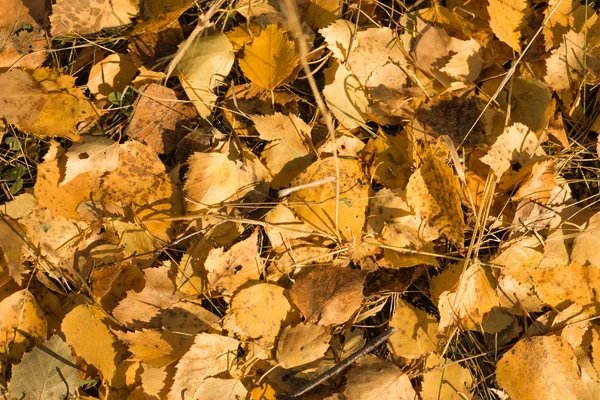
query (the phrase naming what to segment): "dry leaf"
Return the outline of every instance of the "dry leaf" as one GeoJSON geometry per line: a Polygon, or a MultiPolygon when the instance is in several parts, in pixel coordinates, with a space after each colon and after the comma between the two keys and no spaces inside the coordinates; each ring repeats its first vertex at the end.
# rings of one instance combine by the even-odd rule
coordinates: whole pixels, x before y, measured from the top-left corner
{"type": "Polygon", "coordinates": [[[459,247],[463,247],[464,237],[464,222],[461,204],[460,186],[457,178],[448,165],[434,155],[431,149],[427,149],[423,155],[422,164],[413,174],[410,178],[406,188],[408,204],[412,207],[416,215],[430,227],[436,230],[439,235],[444,235],[454,242],[459,247]]]}
{"type": "Polygon", "coordinates": [[[362,292],[365,276],[363,272],[339,267],[315,267],[303,273],[296,278],[290,293],[293,302],[300,310],[308,322],[326,326],[345,323],[361,306],[363,298],[362,292]]]}
{"type": "Polygon", "coordinates": [[[525,27],[530,10],[529,5],[527,0],[489,0],[488,12],[490,17],[490,27],[496,36],[502,41],[508,45],[517,52],[521,53],[521,30],[525,27]]]}
{"type": "Polygon", "coordinates": [[[351,367],[345,376],[347,380],[346,388],[343,393],[346,398],[351,399],[378,400],[412,400],[416,398],[416,394],[408,376],[402,372],[402,370],[390,362],[384,361],[371,355],[368,355],[361,358],[358,365],[351,367]]]}
{"type": "Polygon", "coordinates": [[[17,127],[43,137],[63,137],[75,141],[79,140],[78,124],[95,120],[100,117],[89,101],[85,98],[81,89],[73,87],[75,79],[67,75],[61,75],[54,70],[44,69],[37,69],[32,76],[25,71],[13,70],[0,74],[0,86],[3,87],[3,92],[0,96],[0,117],[5,118],[8,123],[13,124],[17,127]]]}
{"type": "Polygon", "coordinates": [[[68,313],[64,318],[61,325],[61,329],[65,336],[67,342],[74,350],[77,355],[82,358],[88,363],[94,365],[102,374],[105,380],[110,382],[113,378],[117,368],[116,363],[116,359],[117,353],[114,346],[116,339],[111,332],[105,321],[107,317],[97,306],[81,304],[77,306],[68,313]]]}
{"type": "Polygon", "coordinates": [[[291,369],[313,362],[324,356],[329,347],[329,343],[332,337],[327,327],[312,324],[301,323],[294,326],[288,326],[283,329],[279,338],[277,346],[277,358],[282,368],[291,369]]]}
{"type": "Polygon", "coordinates": [[[234,339],[214,334],[201,333],[196,336],[193,344],[189,351],[183,356],[177,364],[177,370],[174,378],[174,382],[167,397],[169,400],[192,399],[199,399],[195,392],[206,378],[217,375],[230,369],[236,358],[237,350],[239,342],[234,339]]]}
{"type": "Polygon", "coordinates": [[[291,114],[287,116],[280,113],[262,116],[258,115],[251,116],[261,139],[269,142],[262,151],[261,155],[273,176],[271,187],[278,189],[288,186],[291,181],[311,164],[314,159],[312,141],[310,135],[311,127],[300,118],[291,114]]]}
{"type": "Polygon", "coordinates": [[[11,379],[8,386],[12,396],[20,398],[35,398],[47,400],[62,400],[75,394],[75,385],[78,380],[79,372],[75,365],[75,361],[71,355],[71,351],[67,344],[58,335],[54,335],[42,344],[37,346],[30,352],[25,354],[19,364],[13,368],[11,379]]]}
{"type": "Polygon", "coordinates": [[[199,385],[194,394],[195,398],[205,400],[219,400],[223,399],[236,400],[243,400],[247,398],[248,391],[247,390],[239,379],[228,379],[211,377],[206,379],[199,385]]]}
{"type": "Polygon", "coordinates": [[[294,42],[288,39],[284,32],[279,29],[276,25],[270,25],[260,33],[250,45],[246,45],[244,49],[244,55],[239,61],[240,67],[245,76],[255,84],[267,90],[272,90],[283,83],[292,73],[298,63],[298,56],[295,50],[294,42]]]}
{"type": "Polygon", "coordinates": [[[315,31],[327,26],[336,20],[340,13],[342,8],[341,0],[309,0],[304,18],[306,24],[315,31]]]}
{"type": "Polygon", "coordinates": [[[457,400],[462,400],[466,398],[470,398],[470,390],[473,384],[473,379],[468,370],[456,363],[452,363],[447,366],[445,361],[436,354],[431,354],[427,359],[425,367],[429,369],[423,376],[422,388],[420,395],[423,400],[436,400],[440,399],[457,400]]]}
{"type": "MultiPolygon", "coordinates": [[[[348,55],[348,50],[352,41],[353,33],[356,25],[350,21],[339,19],[325,27],[320,29],[319,32],[324,38],[328,48],[332,53],[334,57],[341,61],[345,61],[348,55]]],[[[358,44],[355,40],[354,45],[358,44]]]]}
{"type": "Polygon", "coordinates": [[[114,92],[123,92],[126,87],[137,73],[138,69],[131,56],[125,54],[113,53],[94,65],[91,70],[88,79],[87,86],[91,93],[95,95],[97,99],[105,98],[114,92]]]}
{"type": "Polygon", "coordinates": [[[570,399],[578,399],[582,389],[579,371],[574,352],[565,340],[557,336],[539,336],[521,339],[516,345],[499,360],[496,373],[499,386],[503,388],[512,399],[532,400],[541,398],[561,400],[570,399]]]}
{"type": "Polygon", "coordinates": [[[194,153],[188,161],[190,168],[187,174],[185,188],[188,198],[188,212],[202,210],[226,202],[233,202],[242,200],[247,196],[256,200],[261,199],[268,190],[267,182],[269,175],[266,169],[254,154],[244,148],[238,150],[232,142],[223,146],[223,150],[210,153],[194,153]]]}
{"type": "Polygon", "coordinates": [[[234,294],[231,300],[231,310],[235,317],[235,321],[237,325],[246,336],[252,339],[256,339],[266,347],[270,347],[274,342],[281,328],[281,324],[286,318],[291,309],[291,305],[286,295],[287,293],[286,289],[276,285],[267,283],[254,283],[256,284],[241,289],[234,294]],[[264,312],[269,309],[269,313],[264,312]]]}
{"type": "Polygon", "coordinates": [[[68,150],[65,155],[66,159],[66,170],[64,175],[64,179],[60,182],[60,186],[63,186],[75,179],[79,174],[92,173],[98,177],[107,172],[114,170],[118,167],[119,153],[119,144],[105,137],[88,136],[84,136],[81,143],[74,143],[68,150]]]}
{"type": "Polygon", "coordinates": [[[72,36],[89,34],[97,32],[103,29],[127,24],[131,22],[131,18],[137,14],[137,7],[132,3],[125,1],[118,2],[107,0],[78,0],[74,1],[66,0],[58,0],[52,7],[52,13],[50,20],[52,26],[51,33],[53,37],[68,35],[72,36]]]}
{"type": "Polygon", "coordinates": [[[394,313],[390,322],[390,326],[399,329],[389,338],[389,347],[394,355],[411,359],[418,358],[431,352],[436,348],[438,340],[437,336],[438,327],[438,323],[435,317],[430,316],[424,311],[418,309],[407,303],[401,299],[397,300],[394,309],[394,313]]]}
{"type": "Polygon", "coordinates": [[[366,90],[359,81],[357,77],[353,74],[342,64],[335,62],[325,71],[326,79],[326,84],[323,90],[323,94],[329,108],[338,121],[347,129],[351,130],[365,124],[366,122],[365,114],[369,106],[369,102],[366,90]]]}
{"type": "Polygon", "coordinates": [[[29,7],[25,6],[21,0],[6,0],[3,4],[3,14],[0,21],[0,68],[19,68],[34,69],[40,67],[46,57],[46,51],[47,43],[46,36],[44,31],[35,20],[36,12],[30,12],[30,8],[34,9],[32,4],[28,4],[29,7]],[[31,26],[31,30],[25,28],[29,26],[31,26]]]}
{"type": "Polygon", "coordinates": [[[43,311],[38,304],[36,300],[29,290],[24,289],[11,294],[0,301],[0,358],[5,360],[7,359],[17,360],[26,349],[37,343],[41,343],[45,341],[47,336],[47,322],[43,311]]]}
{"type": "Polygon", "coordinates": [[[290,197],[290,207],[303,221],[329,235],[336,236],[338,231],[341,237],[348,241],[356,243],[360,241],[365,220],[365,209],[368,203],[369,188],[368,181],[360,161],[354,159],[338,158],[339,168],[339,202],[336,207],[336,183],[330,181],[336,177],[335,161],[334,156],[316,161],[292,181],[292,186],[307,184],[327,178],[329,181],[313,188],[302,189],[292,193],[290,197]],[[336,208],[338,217],[336,222],[336,208]]]}
{"type": "Polygon", "coordinates": [[[233,46],[225,34],[221,33],[209,36],[198,36],[192,41],[179,62],[175,70],[187,95],[196,109],[199,115],[206,118],[211,114],[213,105],[217,97],[213,90],[224,81],[233,66],[234,60],[233,46]]]}

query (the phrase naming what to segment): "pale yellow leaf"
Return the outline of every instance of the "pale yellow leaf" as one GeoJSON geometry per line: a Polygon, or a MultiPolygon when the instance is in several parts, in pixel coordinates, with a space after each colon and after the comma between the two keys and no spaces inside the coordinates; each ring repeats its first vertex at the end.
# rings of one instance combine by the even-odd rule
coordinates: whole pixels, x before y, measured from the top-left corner
{"type": "Polygon", "coordinates": [[[365,124],[366,120],[365,114],[369,106],[369,102],[366,90],[355,75],[353,74],[341,63],[333,62],[331,66],[325,71],[326,84],[323,90],[323,94],[328,105],[331,111],[338,121],[347,129],[353,129],[365,124]]]}
{"type": "Polygon", "coordinates": [[[460,365],[453,362],[448,364],[436,354],[431,354],[427,359],[425,367],[429,370],[423,375],[422,389],[420,393],[422,400],[437,400],[441,399],[448,400],[463,400],[470,397],[470,390],[474,382],[468,370],[460,365]]]}
{"type": "Polygon", "coordinates": [[[239,379],[221,378],[209,377],[202,382],[195,391],[193,398],[205,400],[220,400],[224,399],[231,400],[246,400],[248,392],[247,390],[239,379]]]}
{"type": "MultiPolygon", "coordinates": [[[[352,40],[355,24],[350,21],[339,19],[325,27],[320,29],[319,32],[325,39],[326,44],[328,48],[332,53],[334,57],[341,61],[344,61],[348,55],[348,49],[352,40]]],[[[354,44],[355,45],[359,44],[355,39],[354,44]]]]}
{"type": "Polygon", "coordinates": [[[125,54],[113,53],[94,65],[93,65],[88,78],[87,86],[91,93],[99,99],[105,98],[113,92],[122,92],[131,81],[138,71],[138,69],[130,55],[125,54]]]}
{"type": "Polygon", "coordinates": [[[488,11],[490,18],[490,27],[494,33],[499,39],[507,44],[517,52],[521,53],[521,30],[525,25],[530,11],[528,0],[489,0],[488,11]]]}
{"type": "Polygon", "coordinates": [[[100,136],[83,136],[83,143],[74,143],[68,150],[65,155],[66,159],[66,169],[64,178],[60,183],[61,187],[71,181],[80,174],[89,173],[93,173],[99,176],[109,171],[116,169],[118,165],[119,155],[119,144],[108,138],[100,136]]]}
{"type": "Polygon", "coordinates": [[[394,313],[390,322],[390,326],[399,329],[389,338],[389,349],[397,356],[412,359],[418,358],[431,352],[436,348],[438,341],[437,335],[438,327],[438,323],[435,317],[429,316],[426,312],[416,308],[399,298],[395,304],[394,313]]]}

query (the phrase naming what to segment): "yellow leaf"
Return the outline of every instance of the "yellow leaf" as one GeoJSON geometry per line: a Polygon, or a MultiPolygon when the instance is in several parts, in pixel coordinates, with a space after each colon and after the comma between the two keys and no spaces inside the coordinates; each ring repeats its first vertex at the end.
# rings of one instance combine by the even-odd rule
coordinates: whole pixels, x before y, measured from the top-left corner
{"type": "Polygon", "coordinates": [[[286,318],[291,309],[291,305],[286,295],[287,290],[274,284],[262,283],[257,283],[242,289],[235,293],[231,300],[231,310],[235,317],[235,321],[247,337],[254,339],[260,339],[259,342],[266,347],[272,346],[281,328],[281,324],[286,318]],[[269,310],[268,314],[264,310],[269,310]]]}
{"type": "Polygon", "coordinates": [[[122,92],[137,73],[138,69],[134,63],[132,57],[126,54],[113,53],[94,65],[93,65],[88,78],[87,86],[91,93],[95,95],[97,99],[106,98],[111,92],[122,92]]]}
{"type": "Polygon", "coordinates": [[[390,362],[382,360],[372,355],[367,355],[358,360],[358,364],[351,367],[345,376],[347,380],[347,384],[343,393],[346,398],[350,399],[373,400],[413,400],[417,397],[409,378],[400,368],[390,362]]]}
{"type": "MultiPolygon", "coordinates": [[[[348,55],[348,49],[353,36],[355,25],[353,22],[346,20],[339,19],[325,27],[320,29],[319,32],[324,38],[328,49],[332,52],[333,57],[344,62],[348,55]]],[[[356,45],[358,44],[355,40],[352,45],[356,45]]]]}
{"type": "Polygon", "coordinates": [[[429,316],[426,312],[416,308],[399,298],[395,304],[393,317],[390,322],[390,326],[399,329],[389,338],[389,346],[392,352],[397,356],[412,359],[418,358],[431,352],[436,348],[438,341],[437,335],[438,327],[438,323],[435,317],[429,316]]]}
{"type": "Polygon", "coordinates": [[[190,167],[186,177],[185,189],[189,200],[187,207],[189,212],[200,210],[226,202],[232,202],[241,200],[247,195],[252,195],[256,197],[260,197],[269,190],[267,182],[269,176],[268,172],[256,156],[245,148],[240,152],[235,148],[233,142],[225,145],[221,152],[201,153],[195,153],[188,160],[190,167]]]}
{"type": "Polygon", "coordinates": [[[420,394],[423,400],[436,400],[440,399],[449,400],[463,400],[470,397],[469,393],[473,383],[473,379],[469,371],[458,364],[453,362],[448,365],[436,354],[431,354],[427,359],[425,368],[428,370],[423,376],[422,389],[420,394]]]}
{"type": "Polygon", "coordinates": [[[333,62],[331,66],[325,71],[326,80],[326,84],[323,90],[323,94],[329,108],[338,121],[347,129],[354,129],[366,123],[366,114],[369,104],[368,96],[366,90],[355,75],[350,72],[343,64],[333,62]]]}
{"type": "Polygon", "coordinates": [[[66,315],[63,320],[61,325],[61,329],[65,336],[67,342],[74,350],[77,355],[82,358],[88,363],[93,365],[98,368],[103,375],[105,380],[111,381],[116,370],[116,351],[114,346],[116,339],[110,331],[104,320],[106,317],[102,311],[96,306],[82,304],[77,306],[66,315]]]}
{"type": "Polygon", "coordinates": [[[73,87],[74,77],[57,75],[51,70],[36,70],[33,77],[24,71],[15,69],[0,75],[0,85],[3,89],[0,95],[0,117],[5,118],[9,124],[13,124],[21,129],[43,137],[63,137],[75,141],[79,141],[78,124],[85,121],[90,122],[98,119],[99,115],[91,104],[85,97],[81,89],[73,87]]]}
{"type": "Polygon", "coordinates": [[[341,0],[309,0],[308,3],[304,20],[308,26],[315,31],[328,25],[336,20],[341,10],[341,0]]]}
{"type": "Polygon", "coordinates": [[[314,158],[312,151],[312,141],[310,135],[311,127],[300,118],[292,114],[286,116],[280,113],[262,116],[258,115],[251,116],[261,139],[271,142],[265,146],[261,154],[273,176],[271,187],[277,189],[288,186],[291,181],[311,164],[314,158]]]}
{"type": "Polygon", "coordinates": [[[254,83],[267,90],[272,90],[284,82],[292,73],[298,63],[298,55],[296,54],[294,42],[288,39],[284,33],[275,25],[269,25],[252,43],[244,48],[244,55],[239,61],[240,66],[244,75],[254,83]]]}
{"type": "MultiPolygon", "coordinates": [[[[336,183],[330,181],[336,177],[335,162],[333,156],[318,161],[312,164],[292,182],[292,186],[296,186],[330,178],[329,182],[313,188],[303,189],[292,193],[290,197],[290,207],[302,220],[329,235],[336,236],[336,183]]],[[[368,203],[369,189],[368,179],[360,162],[355,159],[339,158],[339,182],[340,190],[338,208],[338,229],[342,238],[348,241],[358,243],[362,236],[362,232],[366,217],[365,210],[368,203]]]]}
{"type": "Polygon", "coordinates": [[[195,398],[205,400],[240,399],[246,399],[248,392],[241,380],[230,378],[220,378],[210,377],[206,379],[199,385],[194,394],[195,398]]]}
{"type": "Polygon", "coordinates": [[[489,0],[488,12],[490,16],[490,27],[496,36],[502,41],[509,45],[511,48],[520,53],[521,49],[520,41],[521,37],[521,30],[527,22],[527,18],[530,12],[528,0],[489,0]]]}
{"type": "Polygon", "coordinates": [[[329,342],[332,337],[328,328],[321,326],[308,323],[301,323],[294,326],[289,325],[284,328],[278,341],[277,348],[277,359],[282,367],[288,369],[294,368],[314,361],[324,356],[329,347],[329,342]]]}
{"type": "Polygon", "coordinates": [[[189,391],[193,392],[185,395],[185,398],[196,399],[194,392],[202,383],[207,378],[229,370],[236,360],[236,353],[240,342],[234,339],[215,334],[200,333],[196,336],[193,344],[188,352],[184,354],[177,364],[177,369],[174,377],[174,381],[167,399],[172,400],[177,400],[182,399],[182,393],[189,391]]]}
{"type": "Polygon", "coordinates": [[[163,367],[177,360],[181,354],[177,355],[170,343],[163,338],[161,332],[153,330],[143,329],[145,330],[128,332],[118,335],[129,347],[129,351],[139,360],[146,364],[150,365],[157,368],[163,367]]]}
{"type": "Polygon", "coordinates": [[[463,247],[465,227],[461,205],[461,191],[458,179],[448,165],[434,155],[431,149],[426,149],[423,155],[423,164],[413,174],[410,178],[406,190],[408,203],[412,208],[417,216],[429,226],[437,231],[439,235],[444,235],[459,247],[463,247]]]}
{"type": "Polygon", "coordinates": [[[47,322],[43,311],[39,306],[36,300],[29,290],[25,289],[16,292],[5,298],[0,303],[0,359],[7,357],[12,360],[18,360],[26,349],[37,343],[41,343],[46,340],[47,330],[47,322]]]}
{"type": "Polygon", "coordinates": [[[189,45],[175,69],[175,74],[179,75],[182,86],[201,117],[206,117],[210,116],[216,96],[213,89],[222,83],[230,72],[234,62],[234,48],[225,34],[219,33],[211,36],[197,36],[189,45]]]}
{"type": "Polygon", "coordinates": [[[582,389],[580,374],[574,351],[566,340],[554,335],[546,336],[526,337],[522,339],[498,361],[496,375],[499,386],[505,390],[512,399],[529,400],[545,399],[550,400],[578,400],[582,389]]]}

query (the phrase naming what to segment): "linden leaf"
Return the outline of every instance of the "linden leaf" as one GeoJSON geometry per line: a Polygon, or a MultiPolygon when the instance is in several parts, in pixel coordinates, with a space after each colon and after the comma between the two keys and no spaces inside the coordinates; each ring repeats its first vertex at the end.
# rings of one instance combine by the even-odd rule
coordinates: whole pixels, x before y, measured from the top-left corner
{"type": "Polygon", "coordinates": [[[524,337],[510,351],[506,352],[498,362],[496,374],[499,386],[505,390],[512,399],[527,399],[572,400],[579,399],[582,388],[580,381],[579,367],[576,360],[575,354],[568,342],[560,336],[547,336],[524,337]]]}
{"type": "Polygon", "coordinates": [[[195,115],[193,108],[188,104],[179,102],[173,90],[154,83],[140,88],[140,95],[134,105],[133,114],[126,132],[130,137],[144,142],[159,154],[167,153],[173,150],[187,133],[185,126],[195,115]]]}
{"type": "Polygon", "coordinates": [[[196,336],[193,344],[187,353],[183,355],[177,364],[173,385],[166,399],[172,400],[191,399],[198,399],[194,393],[206,378],[217,375],[230,369],[235,361],[238,347],[240,343],[235,339],[215,334],[200,333],[196,336]]]}
{"type": "Polygon", "coordinates": [[[288,185],[292,180],[312,163],[314,157],[312,153],[312,141],[310,137],[311,127],[300,118],[292,114],[286,116],[280,113],[262,116],[253,115],[252,119],[261,139],[270,142],[261,153],[261,157],[265,160],[267,167],[274,176],[270,186],[275,189],[279,189],[288,185]]]}
{"type": "Polygon", "coordinates": [[[411,175],[406,190],[408,203],[419,217],[430,227],[436,230],[439,235],[445,235],[459,246],[463,247],[465,227],[461,205],[461,191],[458,179],[448,165],[434,155],[431,149],[427,149],[423,157],[423,164],[411,175]]]}
{"type": "Polygon", "coordinates": [[[41,343],[46,340],[47,332],[47,322],[43,311],[38,304],[36,300],[29,290],[25,289],[14,293],[0,301],[0,359],[4,359],[8,358],[16,361],[26,349],[36,343],[41,343]]]}
{"type": "Polygon", "coordinates": [[[239,61],[240,67],[245,76],[257,85],[267,90],[272,90],[284,82],[292,73],[298,63],[298,55],[296,54],[294,42],[288,39],[284,33],[275,25],[269,25],[252,43],[244,48],[244,55],[239,61]]]}
{"type": "Polygon", "coordinates": [[[61,400],[75,395],[76,383],[79,379],[79,371],[72,356],[69,346],[58,335],[54,335],[42,344],[37,346],[30,352],[25,354],[19,364],[13,367],[12,374],[8,387],[12,396],[16,398],[25,398],[51,400],[61,400]]]}
{"type": "Polygon", "coordinates": [[[82,90],[74,87],[74,78],[69,76],[61,76],[50,70],[36,70],[33,76],[24,71],[15,69],[7,72],[0,74],[0,87],[4,88],[0,96],[0,116],[21,129],[43,137],[63,137],[75,141],[79,141],[78,124],[85,121],[89,122],[98,119],[99,115],[91,104],[85,97],[82,90]]]}
{"type": "Polygon", "coordinates": [[[329,343],[332,337],[327,327],[310,324],[301,323],[294,326],[288,326],[284,328],[279,338],[277,346],[277,359],[282,368],[291,369],[314,361],[324,356],[329,347],[329,343]]]}
{"type": "Polygon", "coordinates": [[[201,117],[210,117],[213,105],[217,97],[213,89],[222,83],[230,72],[235,59],[233,46],[225,34],[220,33],[210,36],[197,36],[187,49],[175,69],[175,73],[179,75],[182,86],[201,117]]]}
{"type": "Polygon", "coordinates": [[[346,375],[347,384],[343,393],[345,398],[352,399],[377,400],[413,400],[417,397],[409,378],[400,368],[390,362],[382,360],[372,355],[367,355],[358,360],[358,364],[350,368],[346,375]]]}
{"type": "Polygon", "coordinates": [[[287,290],[277,285],[266,283],[256,283],[254,285],[241,289],[233,295],[230,306],[237,325],[246,336],[253,339],[259,339],[259,342],[266,347],[272,346],[281,328],[281,324],[286,318],[291,310],[291,305],[286,295],[287,290]],[[269,309],[269,313],[264,312],[269,309]]]}
{"type": "Polygon", "coordinates": [[[368,203],[369,189],[369,184],[361,163],[355,159],[342,158],[338,159],[339,167],[340,187],[338,209],[338,224],[336,228],[336,184],[330,180],[336,177],[335,162],[334,157],[327,157],[312,164],[292,182],[292,186],[296,186],[330,178],[328,182],[316,187],[299,190],[290,194],[290,207],[303,221],[329,235],[335,236],[337,228],[341,237],[348,241],[357,243],[362,236],[362,232],[366,217],[365,210],[368,203]]]}
{"type": "Polygon", "coordinates": [[[97,306],[81,304],[77,306],[66,315],[63,320],[61,325],[61,329],[65,336],[67,342],[74,350],[77,355],[82,358],[88,363],[96,366],[103,375],[105,380],[111,381],[116,371],[117,367],[115,363],[117,354],[114,346],[116,339],[104,321],[107,317],[97,306]]]}
{"type": "Polygon", "coordinates": [[[437,334],[438,328],[438,323],[435,317],[429,316],[426,312],[416,308],[399,298],[395,304],[393,317],[390,322],[390,326],[399,329],[389,338],[389,349],[397,356],[412,359],[418,358],[429,353],[435,349],[438,342],[437,334]]]}
{"type": "Polygon", "coordinates": [[[363,297],[362,293],[365,276],[361,271],[338,267],[321,267],[313,267],[308,272],[304,272],[296,278],[290,293],[293,302],[301,311],[307,321],[321,325],[343,324],[358,310],[362,303],[363,297]]]}
{"type": "Polygon", "coordinates": [[[490,16],[490,27],[496,36],[517,52],[521,53],[521,30],[527,22],[527,16],[531,11],[527,0],[489,0],[488,12],[490,16]]]}

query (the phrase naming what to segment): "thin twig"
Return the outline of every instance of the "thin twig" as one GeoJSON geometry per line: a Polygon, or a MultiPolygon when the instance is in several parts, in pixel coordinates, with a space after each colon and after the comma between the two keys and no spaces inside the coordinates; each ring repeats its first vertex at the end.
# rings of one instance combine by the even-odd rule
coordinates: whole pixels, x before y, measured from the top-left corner
{"type": "Polygon", "coordinates": [[[351,365],[360,358],[373,350],[383,343],[397,331],[397,328],[392,327],[385,331],[379,335],[371,342],[338,364],[316,378],[301,387],[291,394],[283,398],[283,400],[292,400],[300,397],[323,383],[330,378],[340,373],[351,365]]]}

